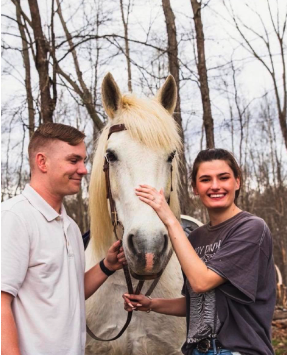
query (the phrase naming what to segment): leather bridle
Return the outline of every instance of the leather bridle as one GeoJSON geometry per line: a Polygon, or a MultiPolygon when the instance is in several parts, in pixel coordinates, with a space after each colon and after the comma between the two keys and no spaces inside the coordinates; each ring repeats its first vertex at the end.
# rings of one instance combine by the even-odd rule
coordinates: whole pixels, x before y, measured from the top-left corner
{"type": "MultiPolygon", "coordinates": [[[[156,274],[148,276],[138,275],[134,273],[129,269],[127,264],[123,265],[123,269],[129,294],[139,294],[144,284],[144,281],[153,279],[154,280],[145,294],[148,298],[151,295],[159,281],[161,276],[167,265],[173,253],[173,249],[171,248],[166,260],[161,271],[156,274]],[[135,278],[139,280],[135,292],[132,284],[130,273],[135,278]]],[[[105,175],[107,198],[109,201],[110,208],[111,220],[113,227],[113,231],[115,235],[116,239],[122,241],[118,236],[117,231],[118,227],[120,227],[124,230],[122,223],[119,221],[117,212],[115,202],[112,196],[109,173],[109,161],[106,155],[104,161],[103,170],[105,175]]],[[[126,322],[120,332],[114,337],[109,339],[105,339],[97,337],[90,329],[86,324],[87,333],[94,339],[100,341],[112,341],[118,339],[124,332],[127,328],[132,318],[132,311],[128,312],[128,313],[126,322]]],[[[108,140],[112,133],[123,131],[127,129],[124,124],[118,124],[110,127],[108,135],[108,140]]],[[[172,180],[171,181],[171,192],[173,191],[172,180]]],[[[171,166],[171,178],[172,176],[172,164],[171,166]]],[[[170,203],[170,195],[167,202],[170,203]]]]}

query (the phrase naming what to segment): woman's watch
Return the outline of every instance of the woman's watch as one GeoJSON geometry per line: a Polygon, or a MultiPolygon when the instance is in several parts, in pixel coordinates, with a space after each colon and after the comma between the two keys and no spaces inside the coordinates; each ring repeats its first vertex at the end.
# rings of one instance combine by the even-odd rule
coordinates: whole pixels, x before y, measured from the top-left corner
{"type": "Polygon", "coordinates": [[[113,271],[107,268],[104,264],[104,260],[105,259],[101,260],[99,264],[101,269],[103,273],[107,275],[108,277],[112,275],[115,271],[113,271]]]}

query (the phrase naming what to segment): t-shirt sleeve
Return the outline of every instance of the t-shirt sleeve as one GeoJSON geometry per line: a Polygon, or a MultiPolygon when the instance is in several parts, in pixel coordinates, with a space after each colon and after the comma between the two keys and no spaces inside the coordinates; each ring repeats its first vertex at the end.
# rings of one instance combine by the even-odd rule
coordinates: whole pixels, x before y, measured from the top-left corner
{"type": "Polygon", "coordinates": [[[29,252],[30,248],[29,237],[26,226],[16,214],[10,211],[2,211],[1,216],[1,241],[2,245],[1,252],[1,291],[7,292],[11,294],[15,297],[17,294],[25,278],[29,263],[29,252]]]}
{"type": "Polygon", "coordinates": [[[266,231],[266,224],[260,219],[254,220],[250,219],[243,223],[239,226],[228,236],[212,259],[207,262],[207,267],[217,273],[224,278],[228,281],[220,286],[218,288],[228,296],[242,303],[250,303],[255,301],[258,281],[260,258],[260,245],[266,231]]]}

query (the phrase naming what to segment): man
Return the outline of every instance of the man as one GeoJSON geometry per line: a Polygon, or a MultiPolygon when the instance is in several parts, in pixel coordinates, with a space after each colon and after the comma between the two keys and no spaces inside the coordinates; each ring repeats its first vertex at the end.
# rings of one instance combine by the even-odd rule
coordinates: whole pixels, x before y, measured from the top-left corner
{"type": "Polygon", "coordinates": [[[22,194],[7,201],[2,204],[2,280],[1,284],[2,328],[2,355],[58,355],[77,355],[84,354],[86,336],[85,321],[85,300],[96,291],[112,272],[121,268],[125,260],[119,241],[114,243],[109,250],[105,259],[85,273],[84,250],[80,230],[74,221],[68,216],[62,203],[65,196],[75,194],[79,191],[82,178],[88,173],[85,166],[86,150],[84,142],[85,135],[74,128],[62,124],[48,123],[39,127],[31,139],[29,146],[29,160],[31,171],[31,181],[22,194]]]}

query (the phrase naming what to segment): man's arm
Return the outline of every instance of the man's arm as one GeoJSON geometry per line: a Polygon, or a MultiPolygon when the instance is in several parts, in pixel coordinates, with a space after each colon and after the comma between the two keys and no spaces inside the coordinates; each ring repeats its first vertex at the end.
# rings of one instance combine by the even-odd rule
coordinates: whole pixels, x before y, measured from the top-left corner
{"type": "MultiPolygon", "coordinates": [[[[105,282],[108,277],[101,269],[99,263],[93,267],[85,273],[84,281],[85,295],[85,299],[87,299],[105,282]]],[[[126,262],[123,251],[119,240],[110,247],[104,260],[104,265],[107,269],[111,271],[115,271],[122,268],[124,263],[126,262]]]]}
{"type": "Polygon", "coordinates": [[[84,279],[85,291],[85,299],[87,299],[105,282],[108,277],[101,269],[98,262],[94,267],[93,267],[85,273],[84,279]]]}
{"type": "Polygon", "coordinates": [[[11,307],[14,296],[8,293],[1,291],[1,350],[1,355],[20,355],[17,330],[14,318],[11,307]]]}

